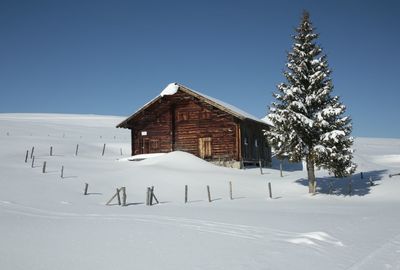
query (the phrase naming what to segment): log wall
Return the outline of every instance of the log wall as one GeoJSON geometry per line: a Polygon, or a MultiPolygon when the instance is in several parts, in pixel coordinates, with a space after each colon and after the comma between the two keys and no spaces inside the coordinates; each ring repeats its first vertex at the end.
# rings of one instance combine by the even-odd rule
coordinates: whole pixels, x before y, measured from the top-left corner
{"type": "Polygon", "coordinates": [[[211,157],[205,157],[211,159],[230,159],[239,160],[237,137],[238,122],[232,115],[215,108],[204,102],[181,92],[171,96],[165,96],[153,104],[129,122],[129,125],[132,130],[132,155],[145,153],[166,152],[177,150],[184,151],[200,156],[199,142],[201,138],[211,138],[211,157]],[[143,137],[142,132],[148,133],[143,137]]]}

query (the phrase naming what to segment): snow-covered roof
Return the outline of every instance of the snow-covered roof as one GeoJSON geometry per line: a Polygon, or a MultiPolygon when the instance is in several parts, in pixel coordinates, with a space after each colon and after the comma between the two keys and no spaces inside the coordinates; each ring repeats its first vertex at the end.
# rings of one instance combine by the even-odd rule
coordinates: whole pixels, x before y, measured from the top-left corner
{"type": "Polygon", "coordinates": [[[166,95],[172,95],[176,94],[179,89],[179,85],[175,83],[172,83],[168,84],[166,88],[160,93],[161,98],[162,97],[166,95]]]}
{"type": "Polygon", "coordinates": [[[157,101],[161,98],[168,95],[172,95],[176,94],[179,90],[204,101],[205,102],[230,114],[242,120],[248,119],[264,124],[271,125],[269,121],[265,121],[265,119],[260,119],[232,105],[189,88],[181,84],[175,83],[171,83],[162,91],[161,91],[160,95],[154,98],[154,99],[147,103],[133,114],[129,117],[116,126],[122,128],[126,127],[127,122],[134,117],[141,111],[145,109],[157,101]]]}

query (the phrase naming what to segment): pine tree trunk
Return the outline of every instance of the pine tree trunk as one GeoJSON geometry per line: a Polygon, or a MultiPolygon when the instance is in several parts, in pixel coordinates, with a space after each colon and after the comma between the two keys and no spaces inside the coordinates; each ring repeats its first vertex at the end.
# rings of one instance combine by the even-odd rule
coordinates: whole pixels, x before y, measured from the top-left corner
{"type": "Polygon", "coordinates": [[[314,161],[311,154],[309,154],[306,158],[306,163],[308,176],[309,188],[309,193],[313,193],[314,194],[316,190],[316,181],[314,169],[314,161]]]}

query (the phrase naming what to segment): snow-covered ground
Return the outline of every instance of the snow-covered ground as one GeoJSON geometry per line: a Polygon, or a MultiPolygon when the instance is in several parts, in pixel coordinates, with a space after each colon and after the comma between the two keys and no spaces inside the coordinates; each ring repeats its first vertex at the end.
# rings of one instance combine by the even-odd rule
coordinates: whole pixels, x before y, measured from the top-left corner
{"type": "Polygon", "coordinates": [[[312,196],[307,194],[306,173],[301,170],[301,164],[291,165],[285,164],[286,170],[282,178],[277,169],[265,169],[262,176],[258,168],[242,170],[217,167],[184,152],[176,152],[136,162],[122,161],[129,155],[130,131],[114,128],[123,118],[107,116],[33,114],[0,114],[0,269],[238,269],[400,269],[400,175],[389,178],[389,174],[400,173],[400,139],[357,138],[355,160],[359,165],[357,174],[352,178],[352,196],[348,195],[349,179],[332,180],[326,172],[318,171],[319,194],[312,196]],[[105,205],[117,188],[125,186],[128,206],[105,205]],[[146,188],[153,185],[160,204],[149,207],[145,205],[146,188]],[[35,165],[31,168],[31,158],[25,163],[25,151],[34,147],[35,165]],[[184,186],[189,186],[189,203],[184,203],[184,186]],[[229,200],[229,180],[233,185],[234,200],[229,200]],[[273,199],[268,198],[268,182],[272,183],[273,199]],[[89,183],[89,195],[83,196],[84,183],[89,183]],[[206,185],[211,189],[212,202],[208,203],[206,185]],[[44,160],[47,164],[46,173],[41,173],[44,160]],[[60,177],[61,166],[64,166],[64,178],[60,177]],[[74,156],[77,143],[79,147],[78,156],[74,156]],[[53,146],[53,156],[49,156],[50,146],[53,146]],[[370,176],[375,183],[374,187],[369,184],[370,176]],[[104,143],[106,147],[104,157],[102,153],[104,143]]]}

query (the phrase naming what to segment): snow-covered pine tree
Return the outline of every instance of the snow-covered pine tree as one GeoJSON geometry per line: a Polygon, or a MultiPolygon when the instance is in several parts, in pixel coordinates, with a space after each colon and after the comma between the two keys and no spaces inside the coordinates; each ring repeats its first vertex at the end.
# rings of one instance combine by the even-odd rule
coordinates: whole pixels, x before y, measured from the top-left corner
{"type": "Polygon", "coordinates": [[[315,32],[309,17],[309,13],[304,11],[300,26],[296,30],[292,51],[288,53],[285,73],[286,81],[277,86],[278,91],[274,95],[275,99],[270,108],[269,117],[274,126],[266,134],[275,151],[276,155],[281,158],[288,157],[291,162],[300,162],[302,158],[306,160],[310,193],[315,193],[316,181],[314,170],[315,166],[327,169],[337,177],[345,177],[352,174],[357,167],[352,161],[352,149],[353,139],[350,135],[352,128],[351,119],[344,115],[346,109],[337,96],[331,96],[333,86],[330,76],[331,72],[328,66],[327,57],[323,55],[321,47],[315,43],[318,36],[315,32]]]}

